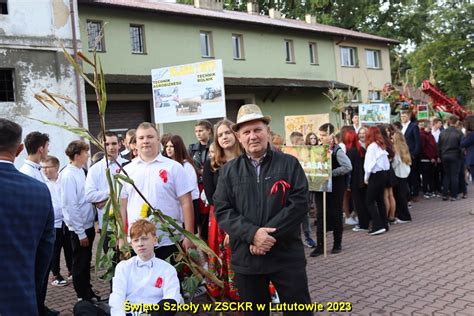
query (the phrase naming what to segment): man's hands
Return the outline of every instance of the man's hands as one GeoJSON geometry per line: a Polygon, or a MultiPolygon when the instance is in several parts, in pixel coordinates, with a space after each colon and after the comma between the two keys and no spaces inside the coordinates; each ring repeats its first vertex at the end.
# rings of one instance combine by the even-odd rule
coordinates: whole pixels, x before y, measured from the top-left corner
{"type": "Polygon", "coordinates": [[[83,247],[88,247],[89,245],[89,240],[87,237],[78,241],[80,241],[80,246],[83,247]]]}
{"type": "Polygon", "coordinates": [[[94,203],[95,207],[98,209],[103,209],[101,208],[105,207],[107,200],[105,200],[103,201],[94,203]]]}
{"type": "Polygon", "coordinates": [[[254,236],[252,243],[250,246],[250,251],[252,255],[265,255],[273,246],[276,242],[276,239],[269,234],[276,231],[276,228],[261,227],[257,231],[254,236]]]}

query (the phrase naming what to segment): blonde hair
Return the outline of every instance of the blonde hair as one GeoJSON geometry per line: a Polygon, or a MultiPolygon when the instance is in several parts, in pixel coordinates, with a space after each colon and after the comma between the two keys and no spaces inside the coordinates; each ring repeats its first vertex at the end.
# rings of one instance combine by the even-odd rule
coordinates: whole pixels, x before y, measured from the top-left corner
{"type": "MultiPolygon", "coordinates": [[[[223,119],[217,123],[214,127],[214,133],[215,137],[214,142],[215,151],[214,155],[211,160],[211,169],[214,173],[216,171],[226,163],[224,149],[219,145],[218,140],[218,134],[217,132],[219,127],[223,125],[227,127],[232,131],[232,126],[235,125],[231,120],[223,119]]],[[[239,156],[242,152],[241,146],[237,138],[234,133],[235,143],[232,149],[236,156],[239,156]]]]}
{"type": "Polygon", "coordinates": [[[396,154],[398,153],[401,159],[405,164],[410,165],[412,164],[411,156],[409,150],[409,149],[406,143],[404,135],[400,131],[396,131],[393,135],[393,148],[396,154]]]}

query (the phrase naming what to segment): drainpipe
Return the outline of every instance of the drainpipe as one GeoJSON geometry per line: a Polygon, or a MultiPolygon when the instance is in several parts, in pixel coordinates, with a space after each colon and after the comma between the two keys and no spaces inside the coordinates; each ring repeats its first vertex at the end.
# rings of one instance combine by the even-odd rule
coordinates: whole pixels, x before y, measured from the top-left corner
{"type": "MultiPolygon", "coordinates": [[[[74,0],[69,0],[71,21],[72,33],[73,56],[76,63],[79,63],[78,52],[77,38],[76,29],[76,22],[74,6],[74,0]]],[[[81,84],[80,75],[74,70],[75,77],[76,97],[76,101],[78,109],[78,119],[80,123],[80,127],[83,127],[83,113],[81,95],[81,84]]]]}

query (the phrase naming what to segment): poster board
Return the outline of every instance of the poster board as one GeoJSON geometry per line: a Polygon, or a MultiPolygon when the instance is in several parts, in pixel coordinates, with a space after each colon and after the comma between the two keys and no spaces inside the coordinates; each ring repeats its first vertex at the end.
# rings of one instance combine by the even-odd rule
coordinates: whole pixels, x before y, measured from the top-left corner
{"type": "Polygon", "coordinates": [[[359,115],[360,125],[364,125],[389,124],[390,124],[390,117],[391,109],[389,103],[372,103],[368,104],[359,104],[359,115]]]}
{"type": "Polygon", "coordinates": [[[283,146],[282,151],[287,154],[289,154],[297,158],[301,165],[307,177],[310,191],[323,192],[332,192],[331,169],[331,154],[327,146],[283,146]]]}
{"type": "Polygon", "coordinates": [[[166,123],[187,121],[221,117],[226,117],[224,82],[223,75],[222,60],[210,60],[210,61],[153,69],[151,73],[152,79],[153,100],[154,106],[154,117],[156,123],[166,123]]]}
{"type": "Polygon", "coordinates": [[[417,120],[420,121],[424,121],[429,120],[429,109],[428,105],[424,104],[419,104],[421,105],[417,105],[417,120]]]}
{"type": "Polygon", "coordinates": [[[285,144],[291,144],[290,139],[290,134],[296,131],[302,133],[305,138],[308,133],[313,132],[317,135],[319,126],[329,122],[329,114],[328,113],[324,114],[300,115],[286,116],[284,117],[285,127],[285,144]]]}

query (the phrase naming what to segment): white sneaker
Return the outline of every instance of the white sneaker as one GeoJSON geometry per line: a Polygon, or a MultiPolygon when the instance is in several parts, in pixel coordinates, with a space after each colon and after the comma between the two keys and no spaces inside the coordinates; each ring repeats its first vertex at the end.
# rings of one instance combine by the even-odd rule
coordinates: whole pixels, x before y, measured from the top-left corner
{"type": "Polygon", "coordinates": [[[365,232],[369,231],[368,229],[364,229],[360,228],[357,224],[356,226],[352,228],[352,231],[357,232],[365,232]]]}
{"type": "Polygon", "coordinates": [[[395,223],[400,224],[409,223],[412,221],[399,220],[401,219],[396,218],[395,223]]]}
{"type": "Polygon", "coordinates": [[[272,303],[275,304],[280,304],[280,301],[277,291],[275,291],[275,294],[271,296],[272,303]]]}
{"type": "Polygon", "coordinates": [[[357,222],[354,218],[350,217],[345,220],[345,224],[350,225],[356,225],[358,224],[358,220],[357,222]]]}
{"type": "Polygon", "coordinates": [[[382,228],[378,230],[373,230],[369,231],[369,233],[368,234],[372,236],[382,234],[386,232],[386,229],[384,228],[382,228]]]}

